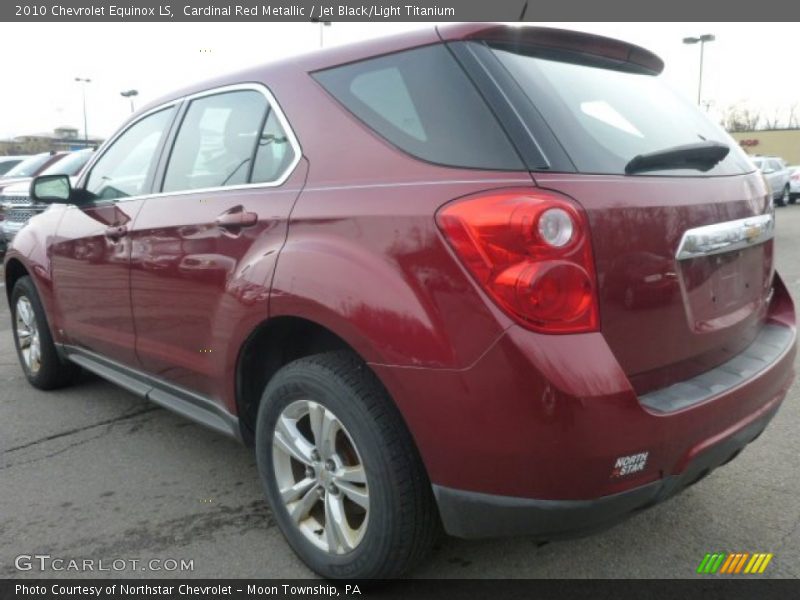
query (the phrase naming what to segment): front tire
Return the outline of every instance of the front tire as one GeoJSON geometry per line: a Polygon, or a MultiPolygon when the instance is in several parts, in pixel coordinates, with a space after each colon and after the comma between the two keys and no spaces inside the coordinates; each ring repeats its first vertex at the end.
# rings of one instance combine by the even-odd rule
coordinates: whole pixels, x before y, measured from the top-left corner
{"type": "Polygon", "coordinates": [[[57,352],[51,335],[45,312],[35,287],[29,276],[24,276],[19,279],[14,286],[11,296],[11,313],[13,334],[19,360],[27,379],[34,387],[44,390],[56,389],[72,382],[78,370],[77,366],[62,361],[57,352]]]}
{"type": "Polygon", "coordinates": [[[391,578],[404,574],[428,554],[439,530],[438,516],[429,481],[405,423],[380,382],[362,361],[348,352],[332,352],[304,358],[286,365],[272,378],[262,397],[256,424],[256,452],[259,471],[277,522],[293,550],[312,570],[328,578],[391,578]]]}

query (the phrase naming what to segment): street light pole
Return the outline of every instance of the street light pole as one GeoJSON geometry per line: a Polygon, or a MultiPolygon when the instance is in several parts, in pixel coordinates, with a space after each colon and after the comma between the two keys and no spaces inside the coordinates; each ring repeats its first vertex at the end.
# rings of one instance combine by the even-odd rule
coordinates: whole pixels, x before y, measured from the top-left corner
{"type": "Polygon", "coordinates": [[[126,91],[120,92],[120,95],[125,98],[129,98],[130,101],[131,113],[135,112],[134,102],[133,97],[138,96],[138,91],[134,89],[131,89],[126,91]]]}
{"type": "Polygon", "coordinates": [[[715,35],[711,34],[704,34],[698,37],[687,37],[683,39],[683,43],[692,45],[699,43],[700,45],[700,58],[698,84],[697,101],[698,106],[701,106],[702,83],[703,75],[704,53],[704,44],[715,40],[715,35]]]}
{"type": "Polygon", "coordinates": [[[319,44],[320,48],[324,48],[324,27],[330,27],[333,22],[327,21],[320,21],[315,19],[311,21],[319,23],[319,44]]]}
{"type": "Polygon", "coordinates": [[[88,124],[87,120],[86,97],[86,84],[90,83],[92,79],[86,78],[75,77],[75,81],[82,84],[83,113],[84,121],[84,138],[85,144],[88,148],[88,124]]]}

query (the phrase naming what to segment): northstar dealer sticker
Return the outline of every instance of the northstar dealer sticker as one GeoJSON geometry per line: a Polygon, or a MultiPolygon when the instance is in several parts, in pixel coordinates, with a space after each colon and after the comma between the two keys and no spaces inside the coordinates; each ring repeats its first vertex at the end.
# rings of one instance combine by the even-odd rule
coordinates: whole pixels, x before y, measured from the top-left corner
{"type": "Polygon", "coordinates": [[[610,477],[615,478],[624,476],[639,472],[645,468],[649,452],[643,452],[636,454],[617,458],[612,472],[610,477]]]}

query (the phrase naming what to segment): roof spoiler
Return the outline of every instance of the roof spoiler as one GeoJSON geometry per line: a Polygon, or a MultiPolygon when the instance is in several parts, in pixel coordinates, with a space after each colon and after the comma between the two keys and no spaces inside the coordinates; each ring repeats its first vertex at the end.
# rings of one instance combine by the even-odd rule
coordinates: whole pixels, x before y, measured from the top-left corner
{"type": "Polygon", "coordinates": [[[544,27],[493,25],[473,23],[465,23],[438,27],[439,36],[445,41],[466,40],[477,40],[496,44],[515,52],[617,70],[654,75],[660,74],[665,66],[663,60],[650,51],[635,45],[611,38],[588,33],[544,27]]]}

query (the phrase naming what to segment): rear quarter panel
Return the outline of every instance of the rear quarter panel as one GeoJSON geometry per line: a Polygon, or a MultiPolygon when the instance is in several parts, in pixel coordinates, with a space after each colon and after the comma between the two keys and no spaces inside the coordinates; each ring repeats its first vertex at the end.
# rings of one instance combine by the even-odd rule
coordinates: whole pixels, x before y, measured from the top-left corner
{"type": "Polygon", "coordinates": [[[311,319],[333,331],[354,347],[368,362],[416,366],[460,368],[476,360],[511,322],[480,294],[479,290],[450,253],[435,224],[435,211],[448,201],[478,191],[504,187],[533,185],[529,173],[469,170],[439,166],[413,158],[380,138],[331,98],[308,74],[287,72],[273,81],[273,89],[298,137],[309,162],[309,173],[306,185],[290,217],[288,238],[278,260],[270,300],[270,317],[290,315],[311,319]]]}

